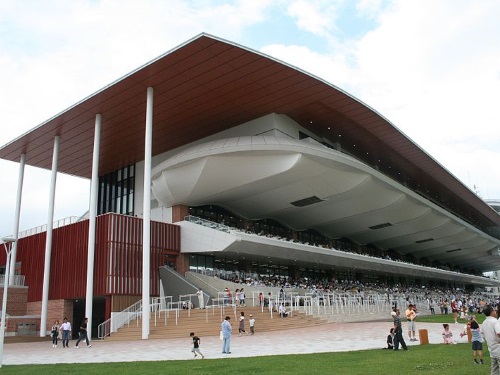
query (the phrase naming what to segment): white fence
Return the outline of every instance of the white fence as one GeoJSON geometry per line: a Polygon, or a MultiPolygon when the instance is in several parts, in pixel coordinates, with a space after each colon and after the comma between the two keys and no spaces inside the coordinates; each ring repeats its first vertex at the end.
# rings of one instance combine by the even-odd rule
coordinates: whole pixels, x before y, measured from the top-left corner
{"type": "MultiPolygon", "coordinates": [[[[23,275],[10,275],[9,277],[10,281],[9,285],[12,286],[24,286],[25,284],[25,276],[23,275]]],[[[0,285],[2,288],[5,284],[5,275],[0,275],[0,285]]]]}
{"type": "MultiPolygon", "coordinates": [[[[307,315],[348,315],[386,313],[388,317],[393,307],[397,307],[403,311],[409,302],[403,297],[393,298],[383,294],[318,293],[306,293],[300,296],[297,292],[281,293],[264,295],[263,292],[254,292],[251,298],[253,306],[259,306],[262,313],[268,312],[271,318],[284,309],[288,316],[293,316],[295,310],[303,312],[307,315]]],[[[181,310],[186,310],[189,318],[193,307],[192,299],[198,298],[196,294],[179,295],[177,301],[171,296],[152,299],[151,308],[155,326],[159,325],[178,324],[181,310]]],[[[138,302],[121,312],[113,315],[112,318],[98,326],[98,337],[102,339],[136,319],[137,327],[142,316],[142,300],[138,302]]],[[[210,316],[218,315],[220,323],[228,313],[234,315],[235,321],[238,317],[237,310],[238,304],[234,296],[230,296],[225,292],[219,292],[217,298],[212,298],[212,305],[205,305],[205,315],[207,324],[210,316]]],[[[418,298],[411,302],[417,305],[417,310],[424,311],[428,309],[426,298],[418,298]]]]}

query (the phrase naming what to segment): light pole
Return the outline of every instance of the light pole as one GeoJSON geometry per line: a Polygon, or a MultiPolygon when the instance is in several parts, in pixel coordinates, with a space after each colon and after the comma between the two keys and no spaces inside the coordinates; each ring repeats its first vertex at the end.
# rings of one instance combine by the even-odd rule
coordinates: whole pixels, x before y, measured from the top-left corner
{"type": "Polygon", "coordinates": [[[2,240],[6,254],[5,274],[4,277],[2,309],[1,315],[0,336],[0,368],[2,367],[3,357],[4,342],[6,325],[6,312],[7,302],[8,288],[10,275],[10,264],[11,252],[13,243],[17,241],[17,239],[12,237],[3,237],[2,240]]]}

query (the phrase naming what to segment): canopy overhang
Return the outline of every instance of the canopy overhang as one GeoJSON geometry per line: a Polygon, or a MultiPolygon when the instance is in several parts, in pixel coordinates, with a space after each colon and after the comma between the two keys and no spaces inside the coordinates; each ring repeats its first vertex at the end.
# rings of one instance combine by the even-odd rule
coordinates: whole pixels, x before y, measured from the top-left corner
{"type": "Polygon", "coordinates": [[[437,162],[376,111],[331,84],[276,59],[206,34],[201,34],[105,87],[0,148],[0,158],[17,162],[23,153],[26,157],[26,164],[45,169],[51,169],[53,141],[55,136],[60,136],[58,172],[90,179],[91,174],[95,115],[102,114],[99,176],[144,160],[146,104],[146,91],[148,87],[154,87],[153,156],[158,155],[270,113],[284,114],[319,137],[340,145],[343,151],[357,158],[467,222],[486,232],[500,227],[500,216],[437,162]]]}

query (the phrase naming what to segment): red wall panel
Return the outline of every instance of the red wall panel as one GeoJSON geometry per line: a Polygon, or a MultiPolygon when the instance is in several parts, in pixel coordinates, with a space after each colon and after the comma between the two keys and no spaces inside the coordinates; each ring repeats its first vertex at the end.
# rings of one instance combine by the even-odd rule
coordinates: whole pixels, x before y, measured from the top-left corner
{"type": "MultiPolygon", "coordinates": [[[[142,295],[142,219],[124,215],[106,214],[98,217],[96,224],[96,243],[94,259],[94,296],[115,295],[142,295]]],[[[89,220],[76,223],[53,230],[49,290],[49,299],[69,299],[84,298],[86,290],[88,232],[89,220]]],[[[25,275],[25,284],[29,286],[28,301],[40,301],[42,296],[46,232],[23,238],[18,241],[17,262],[21,262],[21,274],[25,275]]],[[[180,227],[173,224],[151,222],[151,268],[150,289],[153,296],[159,295],[159,269],[164,263],[164,252],[180,253],[180,227]]],[[[5,253],[0,251],[0,263],[5,265],[5,253]]]]}

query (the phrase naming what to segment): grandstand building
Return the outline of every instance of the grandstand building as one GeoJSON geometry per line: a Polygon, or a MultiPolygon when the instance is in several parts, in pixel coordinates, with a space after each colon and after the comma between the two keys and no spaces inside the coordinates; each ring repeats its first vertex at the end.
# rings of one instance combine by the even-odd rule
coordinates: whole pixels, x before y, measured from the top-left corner
{"type": "MultiPolygon", "coordinates": [[[[91,201],[87,218],[55,228],[49,219],[46,231],[17,238],[12,255],[11,271],[24,277],[28,315],[40,315],[39,331],[43,334],[56,318],[89,316],[93,326],[140,299],[146,315],[151,297],[161,295],[159,268],[167,263],[181,273],[188,271],[242,277],[307,278],[393,284],[474,288],[499,284],[482,273],[500,269],[500,215],[376,111],[333,85],[296,68],[252,50],[203,33],[105,87],[0,148],[0,158],[20,163],[20,177],[26,164],[53,171],[50,204],[53,213],[56,172],[91,179],[91,201]]],[[[148,337],[148,326],[143,325],[143,339],[148,337]]],[[[6,256],[1,254],[0,264],[6,264],[6,256]]],[[[22,182],[18,194],[22,198],[22,182]]]]}

